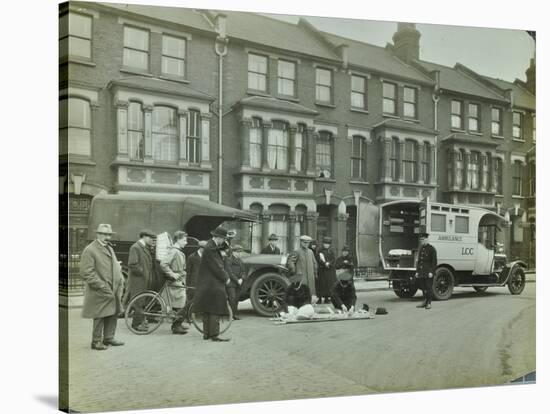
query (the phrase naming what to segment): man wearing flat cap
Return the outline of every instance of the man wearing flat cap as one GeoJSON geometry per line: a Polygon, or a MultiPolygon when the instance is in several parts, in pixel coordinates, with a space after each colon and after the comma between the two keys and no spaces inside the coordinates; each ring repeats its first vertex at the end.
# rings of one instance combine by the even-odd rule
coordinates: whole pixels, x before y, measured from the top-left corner
{"type": "Polygon", "coordinates": [[[302,235],[300,238],[300,247],[293,252],[288,258],[287,265],[291,275],[301,276],[301,283],[308,286],[311,295],[316,295],[315,285],[315,281],[317,273],[317,262],[312,251],[309,247],[312,238],[306,235],[302,235]]]}
{"type": "Polygon", "coordinates": [[[205,247],[199,269],[199,276],[197,282],[197,287],[194,299],[194,311],[203,313],[203,339],[217,342],[228,341],[229,339],[219,338],[219,321],[220,317],[229,315],[227,305],[228,299],[226,290],[226,286],[229,282],[229,276],[224,267],[224,262],[220,248],[227,238],[227,230],[219,226],[211,232],[212,238],[207,243],[205,247]]]}
{"type": "Polygon", "coordinates": [[[424,300],[423,304],[416,306],[419,308],[431,309],[433,282],[435,271],[437,264],[437,254],[435,248],[427,242],[429,236],[426,232],[419,235],[420,239],[420,246],[418,254],[417,266],[415,276],[417,279],[424,296],[424,300]]]}
{"type": "Polygon", "coordinates": [[[118,314],[122,311],[122,304],[123,278],[120,264],[109,242],[113,232],[110,224],[99,224],[96,233],[96,239],[85,248],[81,255],[80,272],[85,284],[84,291],[84,302],[81,317],[93,319],[93,330],[91,348],[95,350],[106,350],[110,346],[119,346],[125,344],[114,338],[116,330],[118,314]]]}
{"type": "Polygon", "coordinates": [[[268,239],[268,245],[263,248],[261,254],[281,255],[281,252],[279,248],[276,244],[278,240],[278,238],[276,234],[271,234],[268,239]]]}
{"type": "MultiPolygon", "coordinates": [[[[128,262],[129,273],[128,280],[128,287],[130,300],[138,294],[143,292],[152,288],[153,280],[153,264],[155,259],[152,254],[152,247],[156,236],[150,229],[144,229],[139,234],[139,240],[130,247],[128,262]]],[[[147,321],[143,314],[143,303],[136,303],[132,324],[133,328],[139,331],[147,331],[147,321]]]]}

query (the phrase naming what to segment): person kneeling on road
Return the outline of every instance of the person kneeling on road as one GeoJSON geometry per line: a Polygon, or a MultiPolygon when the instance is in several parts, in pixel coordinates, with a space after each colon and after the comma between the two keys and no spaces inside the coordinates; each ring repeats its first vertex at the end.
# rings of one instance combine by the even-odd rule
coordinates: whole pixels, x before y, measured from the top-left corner
{"type": "Polygon", "coordinates": [[[333,306],[337,309],[340,309],[344,312],[354,312],[357,298],[353,277],[353,273],[349,271],[341,269],[337,271],[337,281],[332,288],[331,298],[333,306]]]}
{"type": "Polygon", "coordinates": [[[305,305],[310,304],[312,300],[312,296],[309,288],[307,285],[302,283],[302,275],[294,275],[289,277],[290,285],[287,289],[285,294],[283,307],[284,311],[288,313],[288,307],[292,306],[293,307],[298,309],[305,305]]]}

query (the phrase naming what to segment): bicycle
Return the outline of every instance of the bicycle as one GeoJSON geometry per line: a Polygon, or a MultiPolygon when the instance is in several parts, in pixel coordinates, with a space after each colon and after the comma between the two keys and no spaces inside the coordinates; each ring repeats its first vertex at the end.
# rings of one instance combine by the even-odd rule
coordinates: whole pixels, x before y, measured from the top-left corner
{"type": "MultiPolygon", "coordinates": [[[[166,289],[169,285],[166,281],[159,292],[148,290],[138,294],[131,299],[126,308],[124,315],[126,324],[129,330],[137,335],[146,335],[151,333],[158,329],[165,319],[169,319],[172,323],[177,317],[177,312],[173,307],[170,292],[166,289]],[[140,312],[144,320],[139,324],[140,330],[132,324],[134,317],[139,316],[140,312]],[[144,311],[139,311],[140,306],[144,311]],[[167,300],[162,296],[165,292],[165,296],[167,300]]],[[[204,333],[202,326],[202,313],[193,311],[193,304],[192,301],[188,308],[186,318],[200,333],[204,333]]],[[[226,332],[229,328],[233,320],[233,314],[229,304],[227,301],[227,308],[228,314],[220,317],[220,334],[226,332]]],[[[170,286],[185,290],[196,288],[183,286],[170,286]]]]}

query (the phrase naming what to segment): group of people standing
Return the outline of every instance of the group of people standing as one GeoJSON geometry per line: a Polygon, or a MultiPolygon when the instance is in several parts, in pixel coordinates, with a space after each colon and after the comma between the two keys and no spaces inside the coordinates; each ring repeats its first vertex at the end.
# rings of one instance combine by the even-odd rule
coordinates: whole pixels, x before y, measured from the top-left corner
{"type": "MultiPolygon", "coordinates": [[[[204,339],[219,342],[228,340],[219,337],[219,318],[230,315],[227,308],[228,300],[231,307],[234,319],[238,319],[237,310],[244,269],[240,256],[243,249],[239,245],[231,246],[231,240],[235,235],[222,228],[218,228],[211,232],[212,239],[199,242],[196,251],[186,257],[184,249],[187,244],[187,233],[183,231],[176,231],[173,236],[173,242],[167,253],[160,261],[156,261],[155,248],[156,235],[146,228],[139,233],[139,238],[130,248],[128,262],[128,276],[126,293],[123,298],[124,282],[121,266],[110,243],[114,231],[109,224],[100,224],[96,231],[96,239],[85,248],[81,257],[80,269],[85,285],[82,317],[93,319],[93,328],[91,348],[95,350],[106,350],[110,346],[123,346],[123,342],[115,339],[117,319],[132,298],[141,293],[150,290],[159,291],[166,284],[166,292],[171,295],[172,306],[177,312],[171,327],[172,333],[182,335],[188,332],[185,322],[189,323],[189,306],[194,303],[194,310],[203,314],[204,339]]],[[[134,330],[147,332],[148,319],[143,315],[143,304],[138,299],[135,303],[132,324],[134,330]]]]}
{"type": "MultiPolygon", "coordinates": [[[[303,305],[310,302],[315,295],[317,304],[326,303],[331,303],[339,309],[347,310],[355,305],[356,297],[353,278],[357,264],[356,259],[350,253],[348,245],[343,246],[341,255],[337,258],[332,247],[332,238],[323,236],[322,246],[318,249],[316,241],[307,235],[301,235],[299,248],[290,254],[287,261],[287,266],[291,274],[291,286],[287,289],[285,304],[303,305]]],[[[275,244],[278,237],[272,233],[269,237],[269,243],[261,252],[265,254],[280,254],[280,250],[275,244]]]]}

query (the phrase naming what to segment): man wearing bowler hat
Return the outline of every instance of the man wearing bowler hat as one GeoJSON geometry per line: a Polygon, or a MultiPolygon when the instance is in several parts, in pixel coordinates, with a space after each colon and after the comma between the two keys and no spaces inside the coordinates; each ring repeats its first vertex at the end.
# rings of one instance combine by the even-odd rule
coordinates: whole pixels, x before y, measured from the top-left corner
{"type": "Polygon", "coordinates": [[[120,346],[125,344],[114,338],[117,324],[118,315],[122,310],[123,277],[120,265],[112,248],[109,243],[113,232],[110,224],[99,224],[96,233],[96,239],[85,248],[81,255],[80,272],[85,284],[82,317],[93,319],[93,330],[91,348],[95,350],[106,350],[109,346],[120,346]]]}
{"type": "Polygon", "coordinates": [[[435,271],[437,264],[437,256],[436,249],[428,243],[428,233],[420,233],[420,248],[418,254],[417,267],[415,275],[423,292],[424,298],[424,303],[416,307],[420,308],[431,309],[431,305],[433,282],[435,271]]]}
{"type": "Polygon", "coordinates": [[[265,254],[280,255],[281,253],[280,249],[279,248],[276,244],[278,240],[278,236],[275,234],[271,234],[268,239],[268,245],[263,248],[261,252],[261,254],[265,254]]]}
{"type": "MultiPolygon", "coordinates": [[[[128,280],[128,287],[130,299],[143,292],[152,288],[153,280],[153,264],[154,258],[152,252],[152,248],[156,235],[150,229],[144,229],[139,234],[139,240],[130,247],[128,262],[129,273],[128,280]]],[[[132,324],[135,330],[147,332],[147,321],[143,315],[143,303],[136,303],[132,324]]]]}
{"type": "Polygon", "coordinates": [[[227,238],[227,230],[219,226],[211,232],[212,237],[205,246],[199,269],[199,274],[197,282],[197,287],[194,299],[194,310],[203,314],[203,339],[217,342],[228,341],[229,339],[219,338],[219,319],[223,316],[228,316],[229,313],[227,307],[228,298],[226,290],[226,285],[230,283],[230,278],[224,267],[224,261],[221,253],[220,248],[227,238]]]}

